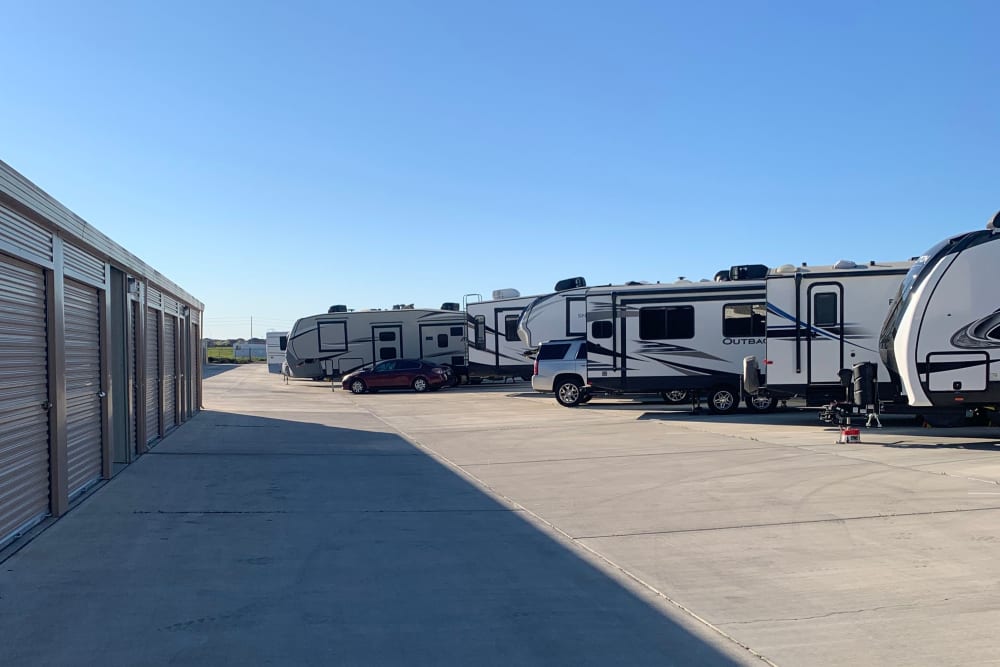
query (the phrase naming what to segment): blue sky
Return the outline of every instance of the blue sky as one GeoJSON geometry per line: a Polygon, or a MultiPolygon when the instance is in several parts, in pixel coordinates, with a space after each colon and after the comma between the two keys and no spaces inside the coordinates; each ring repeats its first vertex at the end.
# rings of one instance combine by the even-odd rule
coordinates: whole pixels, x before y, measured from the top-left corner
{"type": "Polygon", "coordinates": [[[4,95],[0,104],[0,158],[206,304],[206,336],[237,337],[283,328],[334,303],[362,309],[408,302],[427,307],[508,286],[527,294],[547,293],[560,278],[581,275],[591,284],[707,277],[730,265],[906,259],[953,233],[981,228],[1000,205],[1000,62],[994,45],[1000,5],[990,2],[353,2],[57,2],[3,4],[4,95]]]}

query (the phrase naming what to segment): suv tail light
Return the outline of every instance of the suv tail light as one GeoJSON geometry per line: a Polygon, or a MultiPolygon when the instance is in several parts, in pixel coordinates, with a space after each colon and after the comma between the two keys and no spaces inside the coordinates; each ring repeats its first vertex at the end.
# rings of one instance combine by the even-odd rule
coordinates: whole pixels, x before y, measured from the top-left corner
{"type": "Polygon", "coordinates": [[[538,371],[539,363],[537,358],[536,358],[533,365],[533,373],[534,375],[538,375],[538,371]]]}

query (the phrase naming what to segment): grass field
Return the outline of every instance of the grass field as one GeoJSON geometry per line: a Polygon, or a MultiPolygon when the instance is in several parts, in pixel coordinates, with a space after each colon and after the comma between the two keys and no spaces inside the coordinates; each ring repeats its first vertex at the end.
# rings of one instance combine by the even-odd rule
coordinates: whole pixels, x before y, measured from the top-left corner
{"type": "MultiPolygon", "coordinates": [[[[221,363],[230,362],[235,362],[235,359],[232,347],[208,347],[207,352],[207,357],[221,363]]],[[[265,357],[259,357],[255,356],[251,361],[266,361],[265,357]]],[[[245,357],[241,359],[245,362],[245,357]]]]}

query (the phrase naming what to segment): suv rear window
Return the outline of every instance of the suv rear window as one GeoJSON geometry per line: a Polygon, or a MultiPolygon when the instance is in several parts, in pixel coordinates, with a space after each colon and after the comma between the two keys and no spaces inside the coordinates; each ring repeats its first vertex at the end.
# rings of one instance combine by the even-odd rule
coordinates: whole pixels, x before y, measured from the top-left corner
{"type": "Polygon", "coordinates": [[[570,348],[570,343],[559,343],[557,344],[545,344],[540,347],[537,359],[541,360],[552,359],[563,359],[570,348]]]}

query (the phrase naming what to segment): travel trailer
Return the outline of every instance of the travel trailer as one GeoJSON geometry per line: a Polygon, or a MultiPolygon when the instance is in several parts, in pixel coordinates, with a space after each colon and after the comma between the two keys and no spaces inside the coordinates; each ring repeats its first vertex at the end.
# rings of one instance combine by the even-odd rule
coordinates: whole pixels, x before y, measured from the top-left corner
{"type": "Polygon", "coordinates": [[[518,320],[525,307],[538,297],[532,296],[523,296],[515,289],[493,290],[492,300],[472,301],[468,298],[479,295],[466,295],[468,362],[470,379],[474,384],[486,377],[511,377],[530,380],[532,372],[532,359],[527,356],[529,349],[518,336],[518,320]]]}
{"type": "MultiPolygon", "coordinates": [[[[587,341],[587,378],[580,378],[590,392],[629,393],[659,393],[669,402],[682,402],[687,395],[707,396],[709,410],[724,414],[736,409],[742,397],[740,376],[744,356],[763,352],[765,331],[765,303],[764,280],[768,267],[748,264],[717,273],[714,281],[693,282],[684,280],[668,284],[637,283],[568,289],[536,299],[522,314],[518,329],[524,343],[534,347],[549,339],[582,338],[587,341]]],[[[771,398],[764,393],[747,399],[748,407],[761,412],[772,408],[771,398]]]]}
{"type": "Polygon", "coordinates": [[[297,320],[288,336],[285,359],[290,377],[311,379],[338,378],[352,371],[382,360],[398,358],[419,358],[452,367],[457,377],[468,374],[466,359],[466,320],[457,303],[444,303],[441,309],[418,309],[410,305],[398,305],[391,309],[350,311],[343,305],[332,306],[327,313],[305,317],[297,320]]]}
{"type": "MultiPolygon", "coordinates": [[[[846,259],[829,266],[782,266],[770,271],[765,279],[767,310],[764,358],[749,357],[745,362],[744,387],[750,394],[764,388],[777,399],[803,397],[808,405],[821,405],[843,399],[846,392],[839,373],[859,363],[879,361],[879,337],[882,325],[905,274],[913,266],[913,261],[855,263],[846,259]]],[[[888,385],[889,375],[882,365],[878,377],[888,385]]]]}
{"type": "Polygon", "coordinates": [[[880,345],[881,357],[894,388],[913,407],[963,409],[967,411],[986,409],[993,412],[1000,408],[1000,289],[1000,213],[983,230],[971,232],[944,240],[919,257],[902,282],[881,332],[880,345]]]}
{"type": "Polygon", "coordinates": [[[269,373],[282,373],[282,369],[285,359],[285,351],[287,344],[288,332],[282,331],[271,331],[266,333],[266,356],[269,373]]]}

